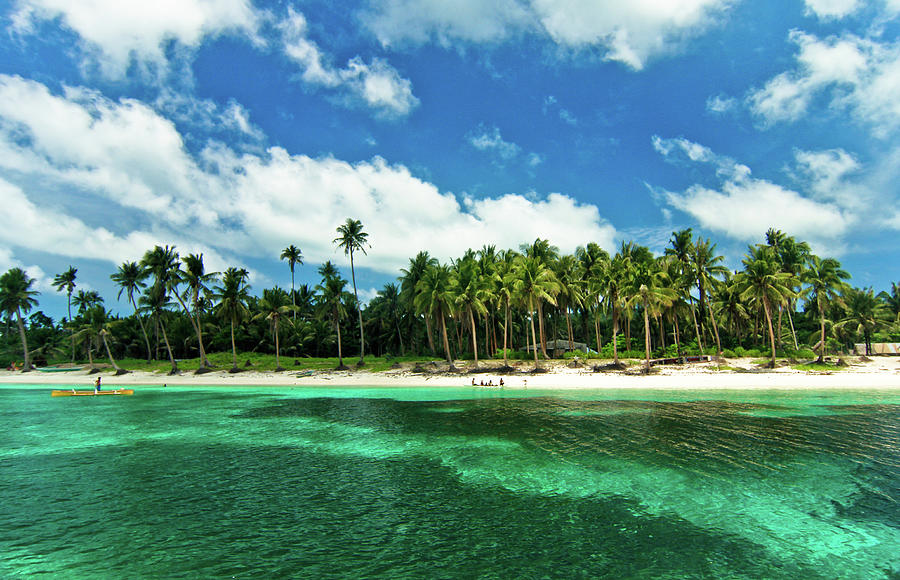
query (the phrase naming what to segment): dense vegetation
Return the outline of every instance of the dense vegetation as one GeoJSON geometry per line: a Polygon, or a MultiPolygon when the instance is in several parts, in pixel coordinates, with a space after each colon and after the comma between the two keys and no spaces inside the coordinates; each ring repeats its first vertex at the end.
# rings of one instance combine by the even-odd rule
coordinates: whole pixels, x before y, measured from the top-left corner
{"type": "Polygon", "coordinates": [[[535,365],[552,356],[570,356],[578,345],[589,356],[607,358],[617,365],[620,358],[676,357],[691,354],[766,357],[774,366],[776,356],[810,357],[844,351],[856,342],[900,341],[900,287],[893,283],[889,293],[851,287],[838,260],[813,256],[807,244],[773,229],[766,233],[765,242],[748,248],[741,271],[729,272],[711,240],[694,237],[691,228],[674,232],[662,256],[655,256],[648,248],[627,242],[613,256],[592,242],[565,256],[547,240],[539,239],[515,251],[485,246],[442,265],[425,250],[412,257],[396,283],[388,283],[365,308],[360,308],[355,286],[354,255],[365,254],[369,243],[360,221],[348,219],[333,242],[351,258],[352,293],[332,262],[319,265],[320,284],[294,286],[294,268],[303,264],[301,249],[291,245],[279,255],[291,269],[291,289],[267,288],[253,294],[244,269],[234,267],[220,273],[205,272],[202,253],[180,256],[174,247],[154,247],[138,262],[125,262],[110,276],[134,310],[122,316],[109,311],[98,293],[77,288],[77,267],[56,275],[53,285],[67,296],[68,316],[57,323],[39,311],[34,281],[18,267],[0,276],[1,363],[88,362],[103,358],[118,369],[118,360],[166,361],[173,371],[181,360],[194,359],[199,370],[230,365],[234,371],[254,357],[275,354],[274,367],[282,368],[282,359],[335,358],[321,364],[343,367],[345,354],[359,355],[359,366],[368,352],[380,361],[440,356],[448,361],[467,359],[532,359],[535,365]]]}

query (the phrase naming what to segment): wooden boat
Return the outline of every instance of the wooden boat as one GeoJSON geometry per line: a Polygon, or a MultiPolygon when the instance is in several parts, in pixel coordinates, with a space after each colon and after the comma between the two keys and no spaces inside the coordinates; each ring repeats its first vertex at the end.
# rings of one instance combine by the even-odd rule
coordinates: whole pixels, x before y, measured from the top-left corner
{"type": "Polygon", "coordinates": [[[35,367],[35,370],[42,372],[65,372],[82,371],[84,367],[35,367]]]}
{"type": "Polygon", "coordinates": [[[134,391],[131,389],[119,389],[95,391],[93,390],[82,390],[69,389],[65,390],[52,390],[52,397],[69,396],[86,396],[109,395],[132,395],[134,391]]]}

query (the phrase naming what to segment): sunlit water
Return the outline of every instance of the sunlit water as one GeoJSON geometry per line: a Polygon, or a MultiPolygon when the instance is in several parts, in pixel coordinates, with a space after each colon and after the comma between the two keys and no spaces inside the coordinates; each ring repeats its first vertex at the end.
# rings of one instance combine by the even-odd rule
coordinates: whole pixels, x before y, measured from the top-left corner
{"type": "Polygon", "coordinates": [[[0,388],[0,577],[107,578],[273,578],[277,577],[382,578],[898,578],[900,567],[900,391],[852,392],[513,392],[477,389],[240,389],[138,388],[132,397],[51,398],[48,388],[0,388]]]}

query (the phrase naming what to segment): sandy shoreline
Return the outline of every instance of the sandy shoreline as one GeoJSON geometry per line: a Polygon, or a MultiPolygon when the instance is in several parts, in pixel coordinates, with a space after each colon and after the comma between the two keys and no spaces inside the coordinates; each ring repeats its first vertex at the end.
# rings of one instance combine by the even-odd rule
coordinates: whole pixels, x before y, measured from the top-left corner
{"type": "MultiPolygon", "coordinates": [[[[648,376],[619,372],[594,372],[588,367],[571,368],[560,362],[545,363],[549,372],[538,374],[522,372],[503,375],[507,388],[566,389],[669,389],[692,390],[733,389],[900,389],[900,357],[879,357],[869,361],[851,360],[849,367],[831,372],[797,370],[785,367],[774,370],[760,370],[748,359],[729,359],[726,364],[733,370],[721,370],[713,363],[659,367],[657,373],[648,376]]],[[[116,386],[163,385],[218,387],[239,386],[352,387],[470,387],[473,377],[477,383],[490,380],[496,386],[501,375],[489,373],[416,373],[407,368],[378,372],[360,371],[318,371],[305,377],[303,371],[267,372],[249,371],[231,375],[224,370],[198,375],[188,372],[172,376],[163,373],[135,372],[116,377],[112,372],[100,372],[104,385],[111,389],[116,386]]],[[[69,372],[22,372],[0,371],[0,384],[56,385],[89,389],[97,375],[80,370],[69,372]]]]}

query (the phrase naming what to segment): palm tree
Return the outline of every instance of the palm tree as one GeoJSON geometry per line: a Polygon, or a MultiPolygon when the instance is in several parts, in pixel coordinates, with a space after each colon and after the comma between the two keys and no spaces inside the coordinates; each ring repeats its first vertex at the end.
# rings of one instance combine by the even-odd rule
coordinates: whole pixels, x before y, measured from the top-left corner
{"type": "Polygon", "coordinates": [[[655,261],[638,261],[634,265],[629,282],[629,298],[627,302],[629,306],[640,305],[643,312],[645,341],[645,372],[649,373],[651,369],[650,364],[650,356],[651,344],[649,318],[651,314],[656,315],[665,307],[672,304],[676,298],[676,293],[674,289],[664,286],[662,273],[655,261]]]}
{"type": "Polygon", "coordinates": [[[99,305],[102,305],[104,301],[98,292],[93,290],[85,290],[83,289],[78,291],[73,301],[78,310],[78,315],[82,314],[99,305]]]}
{"type": "Polygon", "coordinates": [[[453,289],[453,297],[454,303],[461,315],[466,317],[472,333],[472,344],[474,356],[474,367],[478,368],[478,356],[477,335],[475,323],[475,314],[481,315],[487,312],[486,302],[488,297],[485,285],[486,280],[480,275],[477,263],[470,257],[458,261],[454,270],[453,289]]]}
{"type": "Polygon", "coordinates": [[[142,318],[138,312],[138,308],[134,296],[136,292],[146,287],[144,280],[147,276],[147,272],[134,261],[122,263],[116,273],[110,276],[111,279],[120,289],[116,299],[120,299],[123,292],[127,293],[128,298],[133,308],[144,338],[147,350],[147,357],[148,363],[152,358],[152,353],[147,333],[142,318]]]}
{"type": "Polygon", "coordinates": [[[31,362],[22,314],[26,314],[38,303],[34,297],[40,293],[32,289],[35,279],[31,278],[20,268],[12,268],[0,277],[0,311],[4,312],[11,316],[15,313],[23,350],[23,373],[32,370],[31,362]]]}
{"type": "Polygon", "coordinates": [[[508,339],[511,302],[514,296],[516,276],[514,265],[516,254],[510,250],[506,252],[502,252],[497,264],[497,269],[496,273],[499,279],[496,294],[498,300],[502,303],[504,310],[503,345],[504,369],[509,369],[508,358],[508,339]]]}
{"type": "Polygon", "coordinates": [[[880,292],[878,296],[893,315],[894,321],[900,321],[900,284],[896,283],[891,283],[891,292],[889,293],[885,291],[880,292]]]}
{"type": "MultiPolygon", "coordinates": [[[[60,292],[65,291],[67,295],[67,303],[68,323],[71,325],[72,318],[71,313],[71,301],[73,292],[76,285],[75,282],[78,269],[70,265],[68,269],[64,272],[55,276],[52,285],[60,292]]],[[[71,347],[71,354],[73,364],[75,359],[74,336],[74,330],[70,325],[71,347]]]]}
{"type": "Polygon", "coordinates": [[[574,255],[563,255],[556,262],[554,267],[555,275],[559,285],[559,292],[557,296],[559,307],[563,311],[566,322],[568,344],[569,350],[574,350],[574,335],[570,313],[570,308],[580,306],[584,299],[581,277],[578,271],[578,263],[574,255]]]}
{"type": "Polygon", "coordinates": [[[416,287],[416,293],[414,301],[417,313],[432,317],[440,322],[444,348],[447,361],[451,370],[454,368],[449,346],[446,325],[446,317],[452,313],[454,300],[453,291],[453,281],[450,269],[445,265],[428,265],[416,287]]]}
{"type": "Polygon", "coordinates": [[[701,333],[696,314],[696,310],[693,297],[690,288],[696,281],[696,277],[694,271],[692,257],[694,253],[694,246],[692,228],[687,228],[672,233],[672,236],[669,241],[671,247],[665,249],[664,254],[673,256],[681,265],[681,275],[690,281],[687,290],[686,297],[690,306],[691,316],[693,321],[697,343],[701,356],[704,352],[701,333]]]}
{"type": "Polygon", "coordinates": [[[343,370],[347,368],[343,363],[340,324],[340,320],[346,316],[346,310],[342,302],[346,280],[337,275],[336,270],[330,261],[326,261],[317,271],[323,276],[322,283],[316,287],[322,294],[321,304],[331,318],[334,325],[337,338],[338,356],[338,365],[337,370],[343,370]]]}
{"type": "Polygon", "coordinates": [[[288,262],[291,274],[291,292],[292,304],[295,308],[293,314],[293,318],[296,319],[296,303],[294,293],[294,281],[295,265],[298,264],[302,265],[303,263],[302,251],[292,244],[284,249],[280,255],[280,260],[287,260],[288,262]]]}
{"type": "Polygon", "coordinates": [[[535,333],[534,322],[535,313],[539,318],[540,312],[537,306],[542,300],[554,305],[556,304],[555,296],[558,291],[558,285],[551,270],[540,258],[532,256],[520,256],[515,263],[516,279],[514,286],[514,291],[527,305],[527,309],[531,319],[531,325],[532,345],[534,349],[534,356],[535,368],[538,368],[537,345],[537,337],[535,333]]]}
{"type": "Polygon", "coordinates": [[[824,362],[825,346],[825,313],[829,303],[837,298],[844,287],[842,280],[851,276],[841,268],[840,262],[832,258],[821,259],[813,254],[810,259],[808,268],[800,273],[800,281],[808,286],[804,292],[808,297],[810,302],[814,301],[819,315],[820,327],[819,355],[816,361],[820,363],[824,362]]]}
{"type": "Polygon", "coordinates": [[[872,354],[871,349],[872,334],[889,325],[891,314],[886,305],[877,298],[871,288],[865,289],[849,288],[843,296],[843,301],[846,307],[846,314],[839,323],[834,326],[837,330],[846,329],[863,336],[867,355],[872,354]]]}
{"type": "MultiPolygon", "coordinates": [[[[166,287],[164,285],[152,284],[138,300],[146,309],[150,311],[157,326],[157,331],[161,330],[169,358],[172,367],[169,374],[173,375],[178,373],[177,362],[172,351],[166,330],[164,316],[170,303],[166,287]]],[[[158,344],[158,333],[157,335],[157,346],[158,344]]]]}
{"type": "Polygon", "coordinates": [[[790,275],[781,271],[780,266],[773,250],[767,246],[749,247],[748,255],[742,262],[746,268],[735,276],[735,282],[740,290],[742,300],[751,300],[761,305],[764,313],[770,338],[771,356],[771,367],[776,368],[776,355],[775,336],[772,321],[772,308],[781,306],[789,299],[796,295],[791,288],[790,275]]]}
{"type": "MultiPolygon", "coordinates": [[[[427,251],[420,251],[414,258],[410,259],[408,269],[401,269],[402,275],[400,279],[401,283],[400,290],[400,299],[406,305],[408,310],[411,314],[415,314],[416,310],[414,302],[416,294],[416,288],[424,273],[428,267],[433,267],[438,265],[437,259],[431,257],[427,251]]],[[[426,333],[430,351],[436,353],[432,334],[431,319],[429,316],[424,316],[426,328],[426,333]]],[[[410,316],[410,324],[412,325],[415,320],[415,316],[410,316]]],[[[411,347],[416,351],[416,344],[411,347]]]]}
{"type": "MultiPolygon", "coordinates": [[[[582,306],[584,314],[583,322],[586,326],[588,316],[592,315],[594,326],[597,352],[599,353],[601,349],[600,327],[599,325],[600,301],[606,270],[610,260],[609,254],[595,243],[591,242],[584,247],[577,248],[575,256],[578,263],[578,269],[583,296],[582,306]]],[[[587,335],[587,327],[585,326],[585,335],[587,335]]]]}
{"type": "Polygon", "coordinates": [[[95,337],[103,345],[112,366],[115,370],[115,376],[126,374],[129,372],[119,366],[113,357],[108,342],[108,336],[110,336],[110,329],[113,323],[109,319],[109,313],[103,305],[98,304],[91,307],[85,314],[86,321],[80,334],[84,337],[88,347],[89,363],[92,372],[99,372],[100,369],[95,368],[92,353],[93,345],[95,337]]]}
{"type": "Polygon", "coordinates": [[[723,256],[715,254],[716,244],[711,243],[709,239],[698,238],[693,247],[692,258],[692,269],[698,287],[700,307],[702,312],[705,303],[710,318],[710,322],[713,329],[717,348],[717,356],[722,357],[722,351],[718,328],[712,306],[711,301],[707,299],[707,291],[716,288],[720,283],[719,279],[727,275],[729,271],[725,266],[720,263],[724,260],[723,256]]]}
{"type": "Polygon", "coordinates": [[[179,269],[175,271],[177,281],[186,283],[190,294],[193,312],[188,310],[183,300],[179,297],[179,301],[185,308],[186,312],[191,320],[198,340],[198,347],[200,355],[200,368],[207,368],[211,366],[207,358],[203,342],[200,301],[201,301],[201,292],[205,295],[211,292],[206,285],[216,279],[218,273],[206,273],[203,261],[203,253],[198,254],[190,254],[182,259],[185,269],[183,271],[179,269]]]}
{"type": "Polygon", "coordinates": [[[360,335],[360,357],[358,366],[364,365],[364,338],[362,314],[357,292],[353,254],[357,250],[361,251],[363,254],[367,254],[365,248],[368,244],[368,234],[364,232],[362,223],[358,220],[347,218],[346,222],[340,226],[335,230],[341,235],[332,241],[340,248],[344,249],[345,255],[349,255],[351,264],[351,271],[354,293],[356,299],[359,319],[360,335]]]}
{"type": "Polygon", "coordinates": [[[612,331],[613,365],[620,366],[617,344],[617,335],[619,328],[619,311],[628,277],[629,266],[627,258],[619,251],[606,265],[605,271],[596,282],[598,291],[605,296],[606,305],[611,309],[612,331]]]}
{"type": "Polygon", "coordinates": [[[280,372],[285,370],[280,364],[279,320],[288,313],[294,311],[296,307],[287,304],[287,294],[281,289],[277,287],[263,290],[263,295],[257,305],[260,311],[253,319],[263,318],[271,322],[274,331],[276,352],[276,372],[280,372]]]}
{"type": "MultiPolygon", "coordinates": [[[[558,258],[559,252],[558,248],[550,244],[549,240],[538,238],[530,245],[522,245],[520,248],[525,256],[533,259],[547,268],[549,272],[549,278],[555,278],[551,268],[558,258]]],[[[533,296],[536,302],[537,312],[539,327],[540,342],[542,353],[545,358],[549,358],[546,349],[546,338],[544,330],[543,311],[542,305],[544,300],[538,296],[533,296]]],[[[551,304],[556,305],[555,298],[560,289],[553,279],[554,284],[547,286],[548,295],[554,298],[551,304]]]]}
{"type": "Polygon", "coordinates": [[[231,329],[231,340],[233,360],[233,365],[230,372],[235,373],[240,371],[237,365],[235,337],[235,325],[238,324],[248,316],[249,312],[247,304],[249,285],[245,285],[246,271],[241,269],[230,267],[222,275],[222,285],[214,287],[214,295],[218,302],[215,312],[220,317],[229,321],[231,329]]]}

